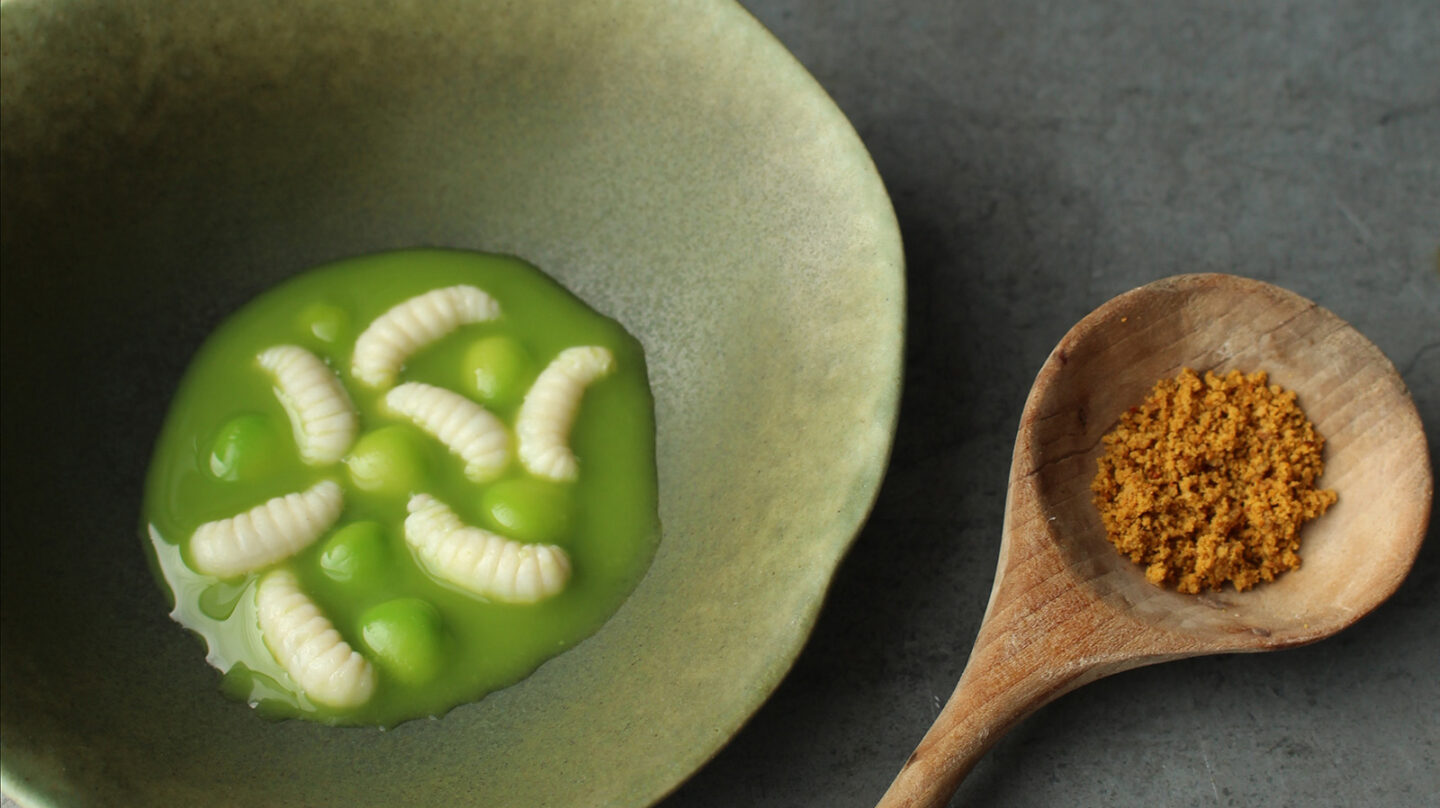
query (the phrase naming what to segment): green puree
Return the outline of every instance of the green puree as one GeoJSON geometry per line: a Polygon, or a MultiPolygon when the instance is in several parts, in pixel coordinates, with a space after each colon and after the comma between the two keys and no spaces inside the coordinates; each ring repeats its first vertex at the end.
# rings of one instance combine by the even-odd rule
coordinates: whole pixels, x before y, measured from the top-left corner
{"type": "Polygon", "coordinates": [[[348,259],[308,271],[257,298],[224,322],[199,350],[175,395],[149,470],[144,509],[155,566],[173,600],[173,618],[206,640],[209,662],[224,673],[222,690],[273,717],[295,716],[328,723],[390,726],[416,717],[435,716],[526,677],[540,664],[592,634],[620,605],[646,572],[659,537],[653,410],[641,345],[615,322],[597,313],[535,268],[515,258],[457,251],[415,250],[348,259]],[[614,357],[614,371],[586,387],[568,442],[581,464],[577,481],[555,483],[530,476],[515,458],[497,480],[477,485],[464,477],[464,461],[415,425],[382,409],[384,392],[351,380],[350,361],[355,339],[376,316],[419,294],[462,283],[482,289],[501,305],[499,319],[463,326],[409,356],[395,384],[416,380],[463,394],[501,418],[512,434],[521,400],[538,373],[564,348],[591,345],[607,347],[614,357]],[[570,556],[573,573],[563,592],[533,605],[491,602],[433,578],[422,569],[403,538],[407,498],[422,491],[446,503],[463,522],[518,541],[560,545],[570,556]],[[347,642],[374,665],[378,684],[369,702],[349,710],[326,707],[307,698],[266,647],[257,620],[254,591],[261,574],[286,566],[347,642]],[[274,497],[306,489],[325,478],[344,489],[344,510],[332,528],[295,556],[227,581],[194,571],[189,552],[190,536],[200,524],[236,515],[274,497]],[[320,357],[339,375],[359,414],[358,436],[340,462],[316,467],[301,462],[290,420],[256,356],[279,343],[298,345],[320,357]]]}

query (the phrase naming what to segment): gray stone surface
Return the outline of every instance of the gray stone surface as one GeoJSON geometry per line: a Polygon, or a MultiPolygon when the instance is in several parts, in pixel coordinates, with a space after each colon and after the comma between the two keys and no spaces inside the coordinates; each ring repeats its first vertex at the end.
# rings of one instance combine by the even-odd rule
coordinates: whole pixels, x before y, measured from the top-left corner
{"type": "MultiPolygon", "coordinates": [[[[906,242],[910,289],[907,381],[893,463],[872,518],[838,574],[813,637],[779,690],[719,756],[661,804],[665,808],[873,805],[954,686],[980,620],[993,574],[1013,435],[1029,382],[1054,343],[1074,321],[1114,294],[1158,277],[1190,271],[1228,271],[1281,284],[1337,312],[1378,344],[1404,373],[1434,446],[1440,442],[1440,20],[1435,1],[1023,0],[744,0],[841,105],[865,140],[892,195],[906,242]]],[[[955,806],[1411,806],[1434,805],[1440,786],[1440,531],[1435,522],[1411,577],[1391,601],[1342,635],[1314,646],[1271,654],[1189,660],[1126,673],[1073,692],[1022,723],[972,772],[955,806]]]]}
{"type": "MultiPolygon", "coordinates": [[[[994,570],[1012,441],[1028,385],[1052,346],[1071,324],[1112,295],[1165,274],[1223,270],[1281,284],[1339,313],[1380,346],[1401,370],[1422,414],[1432,448],[1440,443],[1440,14],[1434,0],[1250,2],[929,0],[844,2],[746,0],[745,4],[827,88],[868,145],[894,201],[906,243],[910,286],[907,382],[892,466],[872,518],[838,574],[814,635],[781,688],[717,758],[662,804],[664,808],[872,806],[953,689],[982,616],[994,570]]],[[[956,806],[1423,806],[1440,798],[1440,543],[1436,523],[1411,576],[1394,598],[1348,631],[1314,646],[1270,654],[1190,660],[1134,671],[1085,687],[1041,710],[1000,742],[962,787],[956,806]]]]}

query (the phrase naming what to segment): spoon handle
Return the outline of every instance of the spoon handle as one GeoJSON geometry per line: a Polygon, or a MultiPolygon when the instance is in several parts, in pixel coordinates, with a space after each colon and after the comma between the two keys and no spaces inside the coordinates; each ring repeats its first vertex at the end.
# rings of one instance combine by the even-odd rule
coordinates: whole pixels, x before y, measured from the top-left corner
{"type": "Polygon", "coordinates": [[[1097,676],[1087,676],[1087,669],[1064,664],[1066,659],[1047,659],[1033,647],[1006,654],[1004,638],[995,637],[989,644],[977,646],[957,686],[941,712],[879,802],[877,808],[939,808],[945,805],[974,765],[1012,726],[1046,703],[1097,676]]]}
{"type": "Polygon", "coordinates": [[[1190,655],[1184,645],[1175,645],[1162,633],[1147,633],[1083,586],[1050,545],[1035,541],[1013,541],[1007,530],[999,578],[965,670],[948,702],[879,802],[877,808],[931,808],[945,805],[973,766],[1007,730],[1046,703],[1082,685],[1129,668],[1190,655]]]}

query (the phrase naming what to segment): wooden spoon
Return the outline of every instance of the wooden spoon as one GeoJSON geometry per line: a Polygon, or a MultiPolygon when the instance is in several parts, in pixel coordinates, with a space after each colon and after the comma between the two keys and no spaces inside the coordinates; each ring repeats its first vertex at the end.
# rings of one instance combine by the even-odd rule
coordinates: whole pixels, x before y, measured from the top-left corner
{"type": "Polygon", "coordinates": [[[1269,650],[1309,643],[1340,631],[1384,601],[1408,573],[1427,528],[1433,485],[1422,424],[1397,370],[1376,347],[1336,315],[1297,295],[1262,282],[1225,275],[1183,275],[1158,281],[1112,299],[1078,323],[1059,343],[1040,370],[1023,411],[1014,451],[996,580],[970,659],[952,696],[879,803],[882,808],[944,805],[979,758],[1015,723],[1054,698],[1106,675],[1153,663],[1205,654],[1269,650]],[[1150,585],[1139,566],[1122,557],[1107,541],[1089,490],[1104,436],[1127,408],[1142,402],[1158,379],[1174,377],[1182,369],[1268,371],[1271,382],[1297,393],[1299,403],[1326,441],[1323,486],[1338,491],[1338,503],[1302,530],[1301,567],[1247,591],[1184,595],[1150,585]]]}

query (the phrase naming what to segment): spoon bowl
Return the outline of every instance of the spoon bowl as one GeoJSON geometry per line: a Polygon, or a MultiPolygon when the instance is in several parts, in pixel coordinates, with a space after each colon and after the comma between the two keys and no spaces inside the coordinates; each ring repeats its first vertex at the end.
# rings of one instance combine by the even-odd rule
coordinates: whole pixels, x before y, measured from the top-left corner
{"type": "Polygon", "coordinates": [[[1165,278],[1114,298],[1083,319],[1064,336],[1040,370],[1023,411],[1013,457],[996,581],[972,654],[956,690],[879,804],[884,808],[944,805],[973,765],[1007,728],[1052,699],[1103,676],[1144,665],[1203,654],[1262,651],[1314,642],[1348,626],[1392,595],[1413,564],[1427,525],[1434,486],[1421,421],[1397,371],[1380,350],[1340,318],[1301,296],[1262,282],[1228,275],[1206,274],[1165,278]],[[1144,571],[1110,546],[1089,490],[1105,435],[1127,409],[1143,400],[1159,379],[1175,377],[1186,366],[1202,372],[1267,370],[1271,382],[1296,392],[1301,407],[1326,442],[1321,486],[1337,491],[1338,503],[1302,529],[1301,567],[1250,590],[1184,595],[1149,584],[1144,571]]]}

